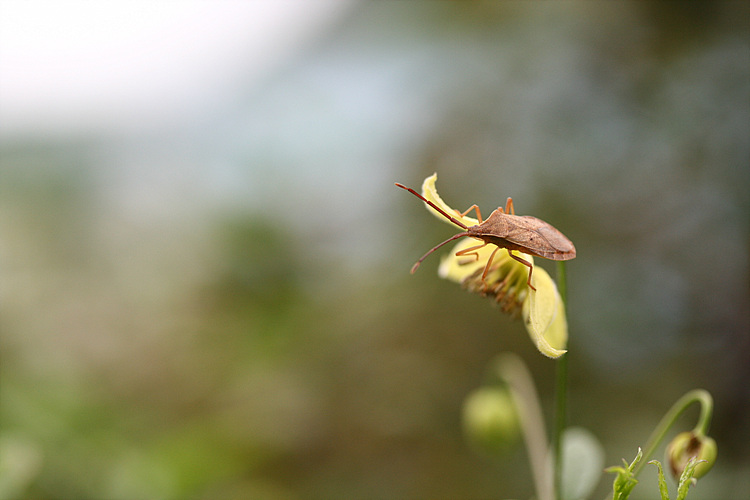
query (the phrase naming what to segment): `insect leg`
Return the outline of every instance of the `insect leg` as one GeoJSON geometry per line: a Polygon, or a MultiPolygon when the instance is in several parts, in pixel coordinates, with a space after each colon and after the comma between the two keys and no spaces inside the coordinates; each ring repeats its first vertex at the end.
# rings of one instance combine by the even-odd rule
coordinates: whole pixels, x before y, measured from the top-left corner
{"type": "Polygon", "coordinates": [[[456,252],[456,256],[474,255],[477,261],[479,260],[479,256],[477,250],[482,248],[488,244],[487,242],[483,242],[483,243],[476,246],[470,247],[456,252]]]}
{"type": "Polygon", "coordinates": [[[510,214],[515,216],[515,213],[512,198],[509,196],[506,203],[505,212],[510,214]]]}
{"type": "Polygon", "coordinates": [[[501,247],[496,247],[492,252],[489,258],[482,274],[481,280],[484,285],[486,291],[487,285],[485,279],[488,273],[494,257],[496,253],[500,248],[501,247]]]}
{"type": "Polygon", "coordinates": [[[527,283],[530,288],[535,291],[537,291],[535,287],[531,285],[531,277],[533,269],[533,265],[524,259],[521,258],[515,255],[509,250],[508,252],[510,256],[510,257],[524,265],[528,267],[529,269],[529,273],[527,283]]]}
{"type": "Polygon", "coordinates": [[[471,210],[475,210],[478,219],[478,223],[481,224],[483,221],[479,207],[475,204],[462,213],[460,213],[461,217],[463,217],[467,215],[471,210]]]}

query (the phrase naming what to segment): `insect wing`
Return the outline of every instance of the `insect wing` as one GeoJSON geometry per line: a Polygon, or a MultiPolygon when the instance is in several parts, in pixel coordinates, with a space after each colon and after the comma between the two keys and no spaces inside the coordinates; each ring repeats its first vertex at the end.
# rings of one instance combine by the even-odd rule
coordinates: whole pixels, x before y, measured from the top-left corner
{"type": "Polygon", "coordinates": [[[547,223],[537,218],[530,216],[517,216],[518,224],[511,229],[505,239],[521,247],[528,249],[529,253],[553,260],[568,260],[574,258],[576,254],[575,248],[571,241],[559,231],[547,223]]]}

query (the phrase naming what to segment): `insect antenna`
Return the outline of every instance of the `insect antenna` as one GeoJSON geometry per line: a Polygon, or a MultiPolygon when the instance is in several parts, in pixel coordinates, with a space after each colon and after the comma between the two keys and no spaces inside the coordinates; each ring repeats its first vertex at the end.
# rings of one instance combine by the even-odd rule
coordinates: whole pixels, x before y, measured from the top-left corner
{"type": "Polygon", "coordinates": [[[418,268],[422,262],[430,255],[435,251],[444,245],[454,240],[464,236],[468,236],[468,233],[459,233],[442,242],[437,245],[424,254],[412,267],[410,272],[411,274],[415,273],[418,268]]]}
{"type": "MultiPolygon", "coordinates": [[[[434,203],[427,199],[417,192],[411,188],[405,186],[399,183],[395,183],[396,186],[408,191],[414,195],[419,198],[452,222],[463,229],[468,229],[468,227],[454,217],[450,215],[434,203]]],[[[447,241],[451,241],[450,239],[445,242],[438,245],[438,247],[447,242],[447,241]]]]}

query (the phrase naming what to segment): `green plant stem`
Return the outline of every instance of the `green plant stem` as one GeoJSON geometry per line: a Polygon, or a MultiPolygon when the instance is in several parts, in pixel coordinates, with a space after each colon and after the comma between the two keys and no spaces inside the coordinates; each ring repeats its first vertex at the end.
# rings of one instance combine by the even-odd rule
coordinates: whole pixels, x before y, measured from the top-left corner
{"type": "Polygon", "coordinates": [[[549,455],[548,441],[543,414],[532,377],[525,364],[517,355],[510,353],[502,353],[496,363],[496,373],[508,384],[519,411],[522,434],[525,442],[536,489],[536,497],[540,500],[554,500],[552,477],[548,459],[549,455]]]}
{"type": "MultiPolygon", "coordinates": [[[[562,490],[562,472],[563,468],[562,457],[562,435],[567,423],[568,362],[568,353],[564,353],[557,361],[556,370],[555,421],[553,431],[553,438],[552,445],[554,453],[554,490],[558,500],[561,498],[562,490]]],[[[566,275],[564,262],[558,260],[557,267],[557,285],[565,310],[567,303],[566,275]]]]}
{"type": "Polygon", "coordinates": [[[707,433],[711,418],[713,406],[713,400],[711,396],[707,391],[700,389],[696,389],[687,393],[676,402],[664,416],[652,433],[647,442],[642,461],[636,465],[633,471],[633,477],[636,477],[644,465],[662,442],[670,429],[685,410],[692,404],[698,402],[701,406],[701,410],[698,421],[692,432],[703,435],[707,433]]]}

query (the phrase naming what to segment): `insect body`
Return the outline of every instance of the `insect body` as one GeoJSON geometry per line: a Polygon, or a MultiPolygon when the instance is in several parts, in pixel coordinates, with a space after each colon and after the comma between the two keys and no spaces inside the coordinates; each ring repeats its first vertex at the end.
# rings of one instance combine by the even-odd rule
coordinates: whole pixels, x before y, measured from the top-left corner
{"type": "Polygon", "coordinates": [[[572,242],[558,230],[546,222],[531,216],[515,216],[512,198],[507,199],[505,210],[500,206],[483,222],[478,206],[474,205],[460,215],[463,216],[472,210],[476,211],[479,224],[472,226],[467,226],[457,219],[412,189],[396,182],[397,186],[412,193],[465,231],[451,237],[429,250],[412,267],[411,272],[414,273],[423,260],[439,248],[453,240],[467,236],[483,241],[480,245],[464,249],[455,254],[459,256],[473,255],[479,260],[477,250],[489,244],[496,246],[489,258],[482,274],[482,282],[486,284],[485,280],[496,252],[501,248],[506,248],[509,252],[510,257],[528,267],[529,271],[527,283],[531,289],[536,290],[531,284],[532,264],[510,252],[512,250],[552,260],[563,261],[576,258],[576,251],[572,242]]]}

